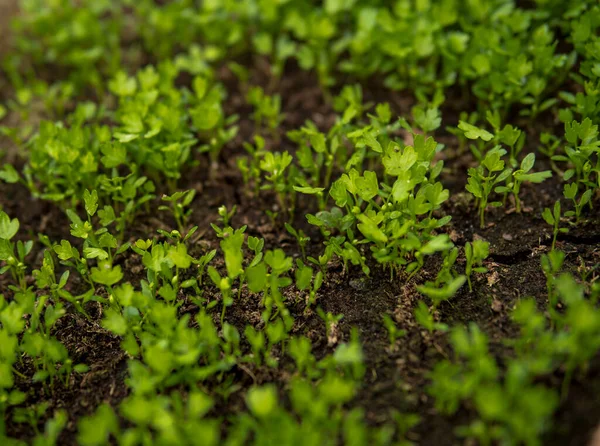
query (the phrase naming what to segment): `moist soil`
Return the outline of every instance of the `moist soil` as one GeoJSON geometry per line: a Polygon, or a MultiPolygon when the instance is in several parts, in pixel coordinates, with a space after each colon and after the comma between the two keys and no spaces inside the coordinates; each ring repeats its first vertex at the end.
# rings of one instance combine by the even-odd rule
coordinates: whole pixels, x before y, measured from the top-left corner
{"type": "MultiPolygon", "coordinates": [[[[378,425],[390,421],[392,409],[419,414],[423,420],[408,436],[421,445],[449,445],[461,443],[452,436],[456,426],[470,422],[474,414],[467,406],[452,417],[442,417],[436,410],[426,391],[428,373],[439,360],[453,356],[446,333],[428,333],[414,320],[413,311],[420,297],[415,285],[434,278],[440,263],[430,259],[419,273],[409,280],[402,274],[393,277],[373,263],[370,278],[354,267],[344,270],[341,264],[332,263],[316,303],[326,311],[344,316],[328,338],[323,322],[298,291],[286,291],[286,303],[295,321],[292,332],[310,338],[317,360],[332,352],[340,342],[347,341],[354,326],[358,330],[364,351],[366,370],[363,386],[351,406],[363,407],[369,424],[378,425]],[[381,315],[389,314],[408,333],[391,346],[381,315]]],[[[533,296],[542,309],[546,303],[546,282],[540,266],[540,256],[550,250],[551,229],[541,218],[541,211],[562,196],[562,187],[556,176],[540,185],[523,185],[523,212],[517,215],[511,203],[486,213],[486,227],[480,229],[477,211],[465,192],[466,169],[475,163],[469,153],[460,153],[453,135],[442,133],[435,137],[447,146],[442,182],[452,193],[440,213],[454,217],[445,229],[458,247],[478,237],[490,242],[490,255],[485,264],[489,273],[476,275],[471,293],[465,285],[453,299],[440,305],[435,315],[437,320],[449,325],[477,323],[490,339],[490,349],[501,362],[513,353],[503,340],[519,335],[509,313],[519,299],[533,296]]],[[[301,254],[296,242],[283,228],[283,217],[273,222],[263,210],[281,211],[270,194],[253,195],[244,184],[235,164],[235,157],[244,154],[243,141],[251,141],[255,128],[242,90],[229,70],[224,67],[218,74],[230,93],[225,112],[239,114],[239,134],[222,152],[217,168],[211,172],[209,159],[199,156],[198,165],[185,172],[179,188],[197,190],[190,223],[200,227],[189,251],[196,256],[218,247],[219,241],[209,224],[217,221],[218,206],[238,206],[232,226],[248,225],[247,233],[265,238],[265,249],[278,247],[296,258],[301,254]]],[[[67,386],[57,383],[50,389],[32,381],[33,367],[25,362],[18,371],[26,378],[17,378],[17,386],[28,394],[27,405],[48,403],[47,415],[60,408],[67,410],[70,419],[60,438],[60,445],[76,444],[77,421],[93,412],[104,401],[115,407],[127,396],[127,357],[120,347],[120,339],[101,328],[102,308],[91,301],[86,309],[92,318],[87,319],[72,309],[56,323],[52,333],[65,345],[73,362],[88,364],[89,372],[72,375],[67,386]]],[[[290,66],[279,83],[271,82],[267,64],[261,59],[246,61],[252,72],[251,84],[268,86],[282,97],[285,119],[279,131],[279,142],[272,138],[267,144],[275,150],[296,150],[285,134],[310,119],[325,130],[335,121],[335,114],[321,92],[315,75],[290,66]]],[[[594,360],[585,376],[576,376],[554,419],[554,425],[542,443],[546,445],[585,445],[600,418],[600,360],[594,360]]],[[[33,198],[25,187],[0,183],[0,208],[21,220],[20,238],[35,239],[40,232],[57,241],[64,238],[77,243],[69,234],[69,223],[63,211],[51,203],[33,198]]],[[[238,366],[232,370],[229,383],[235,390],[227,399],[219,398],[212,415],[227,420],[227,416],[244,409],[244,394],[250,385],[273,382],[283,390],[294,371],[291,362],[284,357],[277,368],[238,366]]],[[[566,252],[565,268],[576,273],[600,263],[600,218],[597,205],[578,227],[558,239],[558,248],[566,252]]],[[[261,327],[260,302],[244,292],[227,311],[227,321],[242,330],[247,323],[261,327]]],[[[376,79],[363,84],[365,101],[389,102],[395,114],[407,115],[413,102],[411,94],[385,91],[376,79]]],[[[130,241],[157,236],[156,230],[176,227],[167,213],[148,212],[137,219],[126,235],[130,241]]],[[[316,203],[300,198],[292,224],[311,237],[307,253],[318,254],[323,247],[319,231],[307,224],[304,214],[315,211],[316,203]]],[[[137,284],[144,276],[139,256],[128,250],[120,259],[126,279],[137,284]]],[[[30,425],[8,422],[8,435],[28,441],[35,435],[30,425]]],[[[538,140],[532,136],[558,123],[543,115],[537,128],[528,128],[530,142],[538,140]]],[[[28,260],[35,267],[41,266],[42,244],[37,243],[28,260]]],[[[179,314],[198,312],[198,307],[184,295],[179,314]]],[[[457,122],[457,113],[450,109],[444,111],[445,125],[457,122]]],[[[561,386],[561,372],[544,379],[554,386],[561,386]]],[[[217,396],[221,385],[208,382],[205,391],[217,396]]],[[[6,290],[9,282],[5,276],[0,277],[0,290],[6,290]]],[[[208,299],[219,299],[215,289],[207,289],[208,299]]],[[[68,285],[75,290],[81,285],[73,277],[68,285]]],[[[158,208],[160,199],[155,200],[150,209],[158,208]]],[[[550,165],[542,157],[541,166],[550,165]]]]}

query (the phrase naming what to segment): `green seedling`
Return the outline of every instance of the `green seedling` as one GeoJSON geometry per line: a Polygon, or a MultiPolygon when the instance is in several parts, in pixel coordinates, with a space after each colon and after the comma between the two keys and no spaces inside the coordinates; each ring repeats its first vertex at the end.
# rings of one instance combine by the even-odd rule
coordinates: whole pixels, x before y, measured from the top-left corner
{"type": "Polygon", "coordinates": [[[574,207],[573,211],[568,211],[564,213],[564,217],[575,217],[575,224],[579,223],[583,209],[587,205],[591,206],[593,191],[592,189],[588,189],[584,191],[581,195],[579,199],[577,199],[578,191],[578,183],[572,183],[568,184],[565,184],[563,190],[563,196],[567,199],[572,201],[574,207]]]}
{"type": "Polygon", "coordinates": [[[489,270],[483,266],[483,261],[489,256],[489,242],[481,240],[474,240],[472,243],[468,242],[465,245],[465,250],[466,264],[465,271],[470,291],[472,291],[472,286],[471,277],[473,272],[480,273],[485,273],[489,270]]]}
{"type": "Polygon", "coordinates": [[[494,148],[487,153],[481,163],[477,168],[470,168],[468,172],[469,176],[466,188],[476,199],[479,210],[480,224],[480,228],[485,228],[485,214],[488,204],[498,207],[503,204],[500,202],[489,202],[490,197],[495,185],[507,179],[513,171],[510,168],[504,169],[505,164],[501,157],[507,152],[499,148],[494,148]]]}
{"type": "Polygon", "coordinates": [[[317,308],[317,313],[321,319],[325,322],[326,331],[326,335],[328,340],[328,344],[331,345],[335,344],[337,341],[337,335],[335,334],[337,330],[337,325],[339,321],[343,318],[343,314],[334,315],[334,314],[330,312],[326,312],[320,307],[317,308]]]}
{"type": "Polygon", "coordinates": [[[382,315],[383,320],[383,324],[388,332],[390,347],[393,348],[395,344],[397,339],[402,337],[406,335],[407,331],[403,329],[399,329],[391,316],[387,314],[382,315]]]}
{"type": "Polygon", "coordinates": [[[546,171],[530,173],[531,170],[535,162],[535,153],[530,153],[525,157],[521,163],[520,168],[512,173],[512,181],[508,182],[506,186],[499,186],[495,188],[495,192],[500,193],[510,193],[514,196],[515,202],[516,212],[521,213],[521,201],[519,197],[522,183],[527,182],[539,184],[552,176],[552,171],[546,171]]]}
{"type": "Polygon", "coordinates": [[[235,204],[230,211],[229,211],[225,205],[218,207],[219,221],[225,226],[230,226],[230,222],[237,210],[237,206],[235,204]]]}
{"type": "Polygon", "coordinates": [[[563,266],[565,255],[564,251],[552,250],[548,254],[541,255],[541,263],[542,269],[546,278],[546,283],[550,307],[554,309],[558,301],[558,297],[555,291],[555,279],[563,266]]]}
{"type": "Polygon", "coordinates": [[[281,97],[278,95],[271,96],[267,95],[261,87],[252,87],[248,92],[246,99],[255,109],[253,117],[257,127],[260,130],[264,125],[274,138],[278,141],[279,137],[277,130],[284,117],[281,111],[281,97]]]}
{"type": "Polygon", "coordinates": [[[429,308],[424,302],[420,300],[414,310],[414,316],[419,325],[425,329],[430,333],[432,333],[435,331],[439,331],[444,332],[448,330],[448,325],[435,321],[434,317],[429,308]]]}
{"type": "Polygon", "coordinates": [[[176,222],[178,230],[183,233],[190,217],[192,213],[192,209],[189,207],[196,195],[196,190],[188,190],[186,191],[178,191],[169,196],[163,195],[161,199],[170,204],[167,206],[161,206],[157,209],[164,211],[170,211],[172,214],[176,222]]]}
{"type": "Polygon", "coordinates": [[[310,237],[306,236],[304,232],[300,229],[301,230],[296,230],[292,225],[286,222],[284,224],[286,229],[289,234],[296,238],[297,241],[302,253],[302,258],[306,260],[306,247],[307,243],[311,240],[310,237]]]}
{"type": "Polygon", "coordinates": [[[568,233],[568,228],[560,228],[561,208],[560,201],[556,201],[552,212],[549,208],[545,208],[542,214],[543,219],[550,225],[553,227],[553,235],[551,249],[553,251],[555,250],[556,242],[557,237],[559,233],[568,233]]]}
{"type": "Polygon", "coordinates": [[[25,242],[19,240],[15,242],[11,241],[18,232],[20,225],[18,218],[11,219],[5,212],[0,210],[0,261],[6,262],[4,266],[0,268],[0,274],[10,271],[13,279],[20,289],[25,290],[27,286],[26,279],[26,274],[27,266],[25,260],[26,256],[30,253],[33,247],[33,241],[30,240],[25,242]]]}

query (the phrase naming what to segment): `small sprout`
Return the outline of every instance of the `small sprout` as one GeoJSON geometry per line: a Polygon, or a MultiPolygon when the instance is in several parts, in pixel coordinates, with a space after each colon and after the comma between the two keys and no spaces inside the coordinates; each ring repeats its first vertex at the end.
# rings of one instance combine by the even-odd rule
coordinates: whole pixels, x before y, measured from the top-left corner
{"type": "Polygon", "coordinates": [[[527,182],[539,184],[552,176],[552,172],[548,170],[546,171],[530,173],[531,170],[535,162],[535,153],[530,153],[525,157],[521,163],[520,168],[512,173],[512,181],[505,186],[499,186],[494,189],[498,193],[512,193],[515,200],[516,212],[521,213],[521,201],[519,196],[522,182],[527,182]]]}
{"type": "Polygon", "coordinates": [[[301,230],[296,230],[292,225],[286,222],[285,227],[288,233],[296,238],[297,241],[302,253],[302,258],[306,260],[306,244],[310,241],[310,237],[307,237],[304,232],[300,229],[301,230]]]}
{"type": "Polygon", "coordinates": [[[175,219],[179,232],[181,233],[185,232],[185,228],[187,225],[188,220],[192,212],[192,208],[188,208],[195,196],[196,192],[195,190],[189,190],[185,191],[178,191],[169,196],[163,195],[161,199],[171,205],[167,206],[160,206],[158,210],[165,210],[170,211],[175,219]]]}
{"type": "Polygon", "coordinates": [[[388,332],[389,339],[390,343],[390,347],[394,347],[397,339],[406,335],[406,330],[398,328],[395,323],[392,317],[388,314],[383,314],[382,319],[383,317],[383,323],[388,332]]]}
{"type": "Polygon", "coordinates": [[[569,228],[560,228],[561,210],[560,200],[557,200],[554,205],[553,212],[549,208],[545,208],[542,214],[542,216],[546,222],[553,227],[553,237],[552,241],[551,250],[554,251],[556,244],[556,240],[559,233],[567,233],[569,228]]]}
{"type": "Polygon", "coordinates": [[[221,221],[224,226],[230,226],[230,222],[232,218],[235,214],[238,206],[234,205],[231,210],[232,211],[228,211],[226,206],[224,205],[223,205],[218,208],[218,212],[219,216],[220,216],[219,221],[221,221]]]}
{"type": "Polygon", "coordinates": [[[481,240],[474,240],[472,243],[468,242],[465,245],[466,268],[465,270],[470,292],[472,289],[471,276],[473,272],[479,273],[483,273],[487,272],[487,268],[483,267],[483,261],[489,256],[489,242],[481,240]]]}
{"type": "Polygon", "coordinates": [[[317,313],[325,323],[326,329],[326,334],[328,341],[328,345],[334,345],[337,341],[337,325],[339,321],[343,318],[343,314],[334,315],[334,314],[330,312],[326,312],[320,307],[317,308],[317,313]]]}
{"type": "Polygon", "coordinates": [[[578,183],[564,184],[563,194],[565,198],[571,200],[574,207],[574,211],[568,211],[563,214],[567,217],[571,217],[575,216],[575,224],[579,223],[581,215],[583,210],[586,205],[590,205],[591,207],[591,202],[593,193],[593,189],[586,189],[578,200],[577,198],[578,190],[578,183]]]}

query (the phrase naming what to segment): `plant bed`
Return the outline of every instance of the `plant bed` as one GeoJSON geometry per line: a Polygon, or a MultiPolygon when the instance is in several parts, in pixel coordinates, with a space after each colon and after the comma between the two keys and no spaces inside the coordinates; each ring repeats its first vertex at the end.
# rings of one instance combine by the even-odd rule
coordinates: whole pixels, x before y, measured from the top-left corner
{"type": "Polygon", "coordinates": [[[600,251],[600,203],[598,35],[600,8],[592,1],[577,1],[565,11],[560,2],[478,1],[468,10],[456,2],[399,2],[394,7],[363,1],[221,3],[120,1],[94,3],[22,2],[2,56],[0,120],[0,403],[2,444],[122,444],[346,444],[351,445],[588,444],[599,422],[600,283],[597,279],[600,251]]]}

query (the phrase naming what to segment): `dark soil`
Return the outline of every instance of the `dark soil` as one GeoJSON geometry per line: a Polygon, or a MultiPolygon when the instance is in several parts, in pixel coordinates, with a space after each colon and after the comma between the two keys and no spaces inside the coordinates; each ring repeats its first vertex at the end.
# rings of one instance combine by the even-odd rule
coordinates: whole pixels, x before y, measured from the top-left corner
{"type": "MultiPolygon", "coordinates": [[[[452,433],[456,425],[468,422],[470,413],[465,409],[452,418],[443,417],[435,411],[432,399],[427,395],[428,373],[436,362],[453,354],[444,333],[428,334],[414,319],[413,310],[420,296],[414,287],[438,273],[433,261],[421,272],[408,282],[403,274],[390,280],[388,273],[373,264],[371,277],[366,278],[355,268],[343,272],[341,265],[332,264],[317,303],[326,311],[344,315],[335,333],[328,340],[323,322],[304,302],[304,296],[292,291],[286,294],[287,304],[295,320],[293,334],[303,334],[312,340],[314,354],[319,358],[333,351],[338,343],[348,340],[353,326],[358,329],[364,350],[366,369],[364,385],[354,403],[364,408],[368,421],[374,425],[390,421],[392,410],[418,413],[423,420],[410,437],[420,445],[455,445],[452,433]],[[391,347],[381,317],[389,313],[408,334],[391,347]]],[[[472,293],[465,287],[451,301],[441,305],[437,314],[438,320],[451,325],[475,321],[489,337],[492,351],[501,359],[512,353],[501,340],[519,334],[509,318],[510,310],[521,297],[534,297],[542,307],[546,299],[546,282],[540,267],[540,256],[549,250],[551,229],[540,217],[541,212],[563,194],[558,180],[523,188],[524,213],[516,214],[509,205],[486,214],[487,227],[480,229],[476,209],[464,193],[465,168],[473,162],[469,155],[453,156],[450,149],[442,182],[454,193],[441,211],[454,217],[446,229],[458,247],[478,237],[491,242],[491,254],[486,264],[490,272],[476,276],[472,293]]],[[[223,150],[218,170],[210,174],[208,159],[199,156],[200,166],[186,172],[180,188],[197,190],[191,223],[199,226],[198,236],[191,250],[195,256],[219,246],[209,223],[217,221],[219,205],[237,206],[233,226],[248,225],[248,233],[265,238],[267,248],[281,247],[289,255],[300,255],[295,240],[283,229],[281,221],[275,227],[263,209],[278,210],[274,196],[249,194],[235,165],[235,157],[244,153],[242,142],[251,140],[254,128],[249,109],[233,76],[226,68],[219,73],[231,92],[225,109],[240,116],[238,137],[223,150]]],[[[26,405],[49,402],[48,414],[59,408],[67,409],[69,421],[59,444],[76,444],[77,419],[92,413],[104,401],[116,407],[126,395],[127,357],[120,347],[120,339],[100,327],[101,309],[90,304],[91,321],[72,310],[56,324],[53,334],[66,346],[74,363],[85,362],[91,369],[82,375],[73,374],[68,387],[56,384],[50,391],[26,378],[18,382],[18,387],[29,394],[26,405]]],[[[545,445],[584,445],[600,418],[600,364],[594,363],[586,377],[574,379],[568,398],[563,402],[556,416],[554,428],[544,441],[545,445]]],[[[319,89],[314,75],[291,67],[273,91],[281,94],[286,118],[280,131],[281,141],[277,150],[294,150],[285,136],[286,131],[301,126],[308,118],[325,130],[333,123],[334,115],[319,89]]],[[[34,239],[39,232],[55,240],[70,237],[68,220],[59,208],[50,203],[34,199],[23,186],[0,183],[0,207],[21,221],[20,237],[34,239]]],[[[576,271],[582,266],[600,263],[600,221],[597,205],[593,214],[586,216],[587,222],[558,239],[559,248],[567,253],[566,270],[576,271]]],[[[237,391],[217,407],[214,415],[223,416],[242,409],[245,390],[254,383],[275,382],[283,389],[290,376],[287,359],[283,359],[278,369],[248,367],[233,369],[232,374],[237,391]]],[[[227,321],[241,329],[248,323],[261,326],[260,304],[244,292],[227,313],[227,321]]],[[[158,228],[173,229],[174,223],[168,214],[151,212],[138,218],[128,234],[130,240],[155,236],[158,228]]],[[[373,82],[363,85],[366,100],[390,102],[395,112],[408,113],[412,100],[411,95],[386,91],[373,82]]],[[[293,226],[303,229],[312,239],[309,253],[321,250],[320,233],[307,224],[303,215],[314,209],[315,203],[300,199],[293,226]]],[[[128,250],[121,262],[128,281],[139,282],[142,270],[139,257],[128,250]]],[[[251,83],[267,85],[270,76],[263,62],[255,62],[251,83]]],[[[34,431],[27,425],[8,423],[8,434],[23,439],[31,439],[34,431]]],[[[41,246],[38,242],[29,259],[36,268],[41,264],[41,246]]],[[[186,300],[179,311],[195,313],[199,310],[186,300]]],[[[449,147],[456,143],[449,135],[443,135],[449,147]]],[[[7,289],[7,278],[1,277],[0,290],[7,289]]],[[[24,363],[21,372],[28,376],[33,374],[24,363]]],[[[443,116],[451,123],[456,116],[443,116]]],[[[209,298],[217,292],[209,290],[209,298]]]]}

